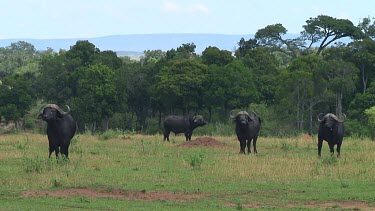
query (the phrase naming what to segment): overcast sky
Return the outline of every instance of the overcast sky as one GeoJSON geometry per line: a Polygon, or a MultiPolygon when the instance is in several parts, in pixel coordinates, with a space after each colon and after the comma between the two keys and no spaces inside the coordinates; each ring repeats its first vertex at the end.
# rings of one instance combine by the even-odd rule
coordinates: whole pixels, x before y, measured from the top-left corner
{"type": "Polygon", "coordinates": [[[271,24],[280,23],[291,33],[299,33],[306,21],[311,17],[315,17],[322,14],[338,18],[350,19],[356,26],[363,17],[375,18],[375,0],[369,0],[0,0],[0,39],[15,38],[88,38],[112,35],[166,33],[208,33],[231,34],[253,34],[259,29],[271,24]]]}

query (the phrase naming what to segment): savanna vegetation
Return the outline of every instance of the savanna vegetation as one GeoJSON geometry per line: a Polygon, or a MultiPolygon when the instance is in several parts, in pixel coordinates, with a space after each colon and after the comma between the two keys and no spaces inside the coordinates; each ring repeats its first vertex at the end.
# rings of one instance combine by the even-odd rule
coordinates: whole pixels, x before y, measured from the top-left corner
{"type": "Polygon", "coordinates": [[[305,136],[290,138],[260,138],[258,144],[258,155],[249,156],[238,154],[238,142],[234,136],[201,137],[198,143],[204,143],[204,139],[211,139],[210,145],[188,145],[194,141],[186,142],[183,136],[174,137],[172,142],[162,142],[162,135],[151,135],[129,134],[114,131],[96,135],[80,134],[73,139],[70,152],[70,161],[47,158],[49,152],[45,135],[34,134],[0,135],[0,210],[68,210],[93,209],[116,210],[238,210],[250,208],[258,208],[279,210],[292,209],[332,209],[371,210],[375,208],[374,174],[375,146],[372,141],[345,138],[341,159],[330,157],[327,144],[323,146],[322,158],[318,158],[316,152],[316,142],[305,136]]]}
{"type": "MultiPolygon", "coordinates": [[[[306,21],[300,36],[292,39],[287,38],[287,29],[280,23],[269,25],[257,31],[254,38],[247,40],[241,39],[235,52],[219,49],[214,46],[209,46],[200,54],[195,53],[195,43],[187,43],[165,52],[158,50],[146,50],[139,62],[126,57],[118,57],[114,51],[102,51],[86,40],[79,41],[68,50],[53,51],[51,48],[40,52],[31,44],[21,41],[0,49],[0,116],[3,123],[13,122],[28,129],[38,128],[34,118],[40,105],[46,103],[54,103],[61,106],[69,105],[81,131],[101,132],[109,129],[133,131],[149,134],[161,132],[161,122],[164,116],[171,114],[201,114],[211,123],[205,132],[210,133],[216,128],[230,126],[229,113],[232,109],[254,110],[264,118],[262,134],[269,136],[287,136],[302,133],[314,134],[317,128],[316,114],[330,112],[342,117],[342,113],[346,114],[347,134],[370,137],[374,135],[369,119],[374,118],[371,112],[364,112],[375,105],[375,61],[375,21],[366,17],[355,26],[350,20],[336,18],[325,15],[320,15],[306,21]],[[341,38],[352,41],[345,43],[340,42],[341,38]]],[[[227,129],[223,134],[232,133],[227,129]]]]}
{"type": "Polygon", "coordinates": [[[195,43],[187,43],[165,52],[156,49],[144,51],[144,56],[138,61],[125,57],[118,57],[114,51],[102,51],[88,41],[79,41],[68,50],[52,50],[38,51],[29,43],[21,41],[0,49],[0,210],[66,210],[85,209],[128,210],[215,210],[258,208],[282,210],[289,209],[375,209],[374,153],[375,101],[375,23],[372,18],[365,18],[356,25],[349,20],[320,15],[306,21],[300,36],[292,39],[287,38],[287,29],[279,23],[259,29],[252,40],[240,39],[235,53],[212,46],[208,47],[200,54],[195,53],[195,43]],[[56,158],[48,159],[48,145],[44,123],[36,119],[40,107],[47,103],[70,106],[72,115],[78,122],[79,133],[73,139],[70,148],[70,160],[56,158]],[[234,109],[255,110],[262,118],[261,136],[258,140],[258,155],[238,155],[239,145],[234,134],[234,126],[229,117],[229,112],[234,109]],[[315,133],[318,126],[316,115],[328,112],[334,113],[342,118],[344,112],[346,132],[340,159],[330,155],[327,144],[323,145],[322,157],[318,159],[315,133]],[[183,136],[172,136],[170,142],[163,142],[161,134],[163,117],[170,114],[202,114],[210,124],[195,130],[192,139],[203,137],[199,142],[185,142],[183,136]],[[201,145],[208,137],[212,142],[205,146],[201,145]],[[8,131],[13,123],[16,130],[8,131]],[[342,38],[351,39],[343,44],[342,38]]]}

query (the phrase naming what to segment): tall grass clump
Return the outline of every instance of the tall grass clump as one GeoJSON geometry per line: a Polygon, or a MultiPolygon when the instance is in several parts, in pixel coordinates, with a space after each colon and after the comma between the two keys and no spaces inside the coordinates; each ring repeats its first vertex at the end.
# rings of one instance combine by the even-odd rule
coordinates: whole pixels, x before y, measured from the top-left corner
{"type": "Polygon", "coordinates": [[[159,153],[161,147],[161,143],[159,142],[154,142],[143,139],[140,142],[140,150],[141,154],[148,155],[157,155],[155,154],[159,153]]]}
{"type": "Polygon", "coordinates": [[[20,150],[25,150],[30,148],[29,139],[28,135],[27,137],[26,135],[26,141],[22,142],[24,141],[18,141],[15,145],[16,148],[20,150]]]}
{"type": "Polygon", "coordinates": [[[45,170],[50,170],[52,167],[51,160],[46,160],[46,158],[38,156],[32,158],[28,157],[23,157],[22,160],[24,170],[28,173],[34,173],[32,172],[39,173],[40,173],[44,171],[45,170]]]}
{"type": "Polygon", "coordinates": [[[101,140],[104,140],[115,139],[122,135],[122,132],[119,130],[115,130],[109,129],[111,130],[108,130],[100,134],[98,138],[101,140]]]}
{"type": "Polygon", "coordinates": [[[81,146],[80,141],[80,137],[79,135],[75,135],[71,140],[70,145],[70,150],[68,151],[73,152],[81,155],[85,152],[84,151],[81,146]]]}

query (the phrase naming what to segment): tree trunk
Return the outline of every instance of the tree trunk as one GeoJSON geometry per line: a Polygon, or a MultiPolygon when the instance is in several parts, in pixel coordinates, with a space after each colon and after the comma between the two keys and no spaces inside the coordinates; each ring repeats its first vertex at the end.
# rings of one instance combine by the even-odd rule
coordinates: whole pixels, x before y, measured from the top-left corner
{"type": "Polygon", "coordinates": [[[297,130],[300,130],[300,125],[299,121],[300,117],[300,99],[299,86],[297,89],[297,114],[296,118],[297,122],[297,130]]]}
{"type": "Polygon", "coordinates": [[[336,116],[339,117],[341,116],[342,112],[342,91],[340,90],[339,89],[336,93],[336,116]]]}
{"type": "Polygon", "coordinates": [[[211,122],[212,114],[212,108],[211,105],[208,109],[209,114],[208,121],[211,122]]]}
{"type": "Polygon", "coordinates": [[[365,75],[365,70],[364,65],[363,63],[361,68],[362,76],[363,90],[363,92],[361,93],[365,94],[367,86],[367,82],[368,80],[365,75]]]}
{"type": "Polygon", "coordinates": [[[160,109],[159,111],[158,120],[158,125],[160,129],[161,127],[162,113],[160,109]]]}
{"type": "Polygon", "coordinates": [[[102,127],[104,131],[107,131],[109,127],[109,118],[107,117],[106,116],[102,123],[102,127]]]}
{"type": "Polygon", "coordinates": [[[314,104],[310,103],[309,110],[309,128],[308,133],[311,137],[312,133],[312,120],[313,122],[312,117],[313,109],[313,105],[314,104]]]}
{"type": "Polygon", "coordinates": [[[96,131],[96,121],[94,121],[92,127],[92,133],[93,135],[96,131]]]}

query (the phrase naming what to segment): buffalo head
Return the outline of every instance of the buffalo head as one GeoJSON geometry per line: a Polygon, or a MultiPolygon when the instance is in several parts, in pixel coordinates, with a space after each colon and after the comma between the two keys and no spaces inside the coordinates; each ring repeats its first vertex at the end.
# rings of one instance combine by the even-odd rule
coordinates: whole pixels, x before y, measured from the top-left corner
{"type": "Polygon", "coordinates": [[[234,111],[233,109],[230,114],[230,116],[233,121],[233,122],[237,123],[241,125],[245,125],[249,123],[248,122],[255,120],[254,119],[257,115],[256,113],[252,111],[250,116],[249,112],[243,111],[238,112],[235,116],[234,113],[233,115],[234,111]]]}
{"type": "Polygon", "coordinates": [[[38,118],[40,118],[44,120],[45,121],[56,120],[57,118],[61,118],[68,114],[70,112],[70,108],[67,104],[66,106],[68,109],[68,111],[63,111],[60,107],[55,104],[48,104],[46,105],[41,107],[39,113],[38,118]]]}
{"type": "Polygon", "coordinates": [[[202,116],[198,115],[197,116],[193,116],[192,119],[194,125],[197,126],[203,126],[207,124],[207,123],[203,118],[202,116]]]}
{"type": "MultiPolygon", "coordinates": [[[[340,119],[335,115],[331,113],[328,113],[322,118],[323,113],[320,113],[317,117],[318,121],[322,124],[324,124],[324,126],[331,129],[331,131],[333,127],[336,123],[340,122],[341,123],[345,120],[340,119]]],[[[345,118],[345,115],[344,116],[345,118]]]]}

